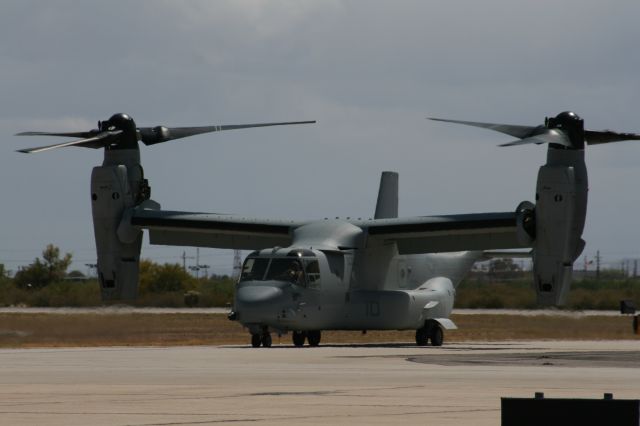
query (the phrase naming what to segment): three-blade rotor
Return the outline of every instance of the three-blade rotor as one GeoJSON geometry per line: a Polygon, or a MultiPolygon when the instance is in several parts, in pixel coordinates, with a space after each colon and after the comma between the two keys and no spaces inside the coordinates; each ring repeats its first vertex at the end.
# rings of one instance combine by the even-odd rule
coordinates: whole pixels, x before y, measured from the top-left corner
{"type": "Polygon", "coordinates": [[[568,149],[584,149],[584,143],[591,144],[598,144],[630,140],[640,140],[640,134],[615,132],[610,130],[598,131],[584,130],[583,120],[574,113],[570,112],[562,112],[555,117],[547,118],[544,125],[532,126],[515,125],[432,118],[428,116],[429,120],[447,122],[488,129],[509,135],[518,138],[518,140],[502,144],[498,146],[511,146],[527,144],[541,144],[546,143],[564,147],[568,149]]]}
{"type": "Polygon", "coordinates": [[[152,145],[186,137],[208,133],[229,130],[259,127],[305,124],[315,123],[315,121],[276,122],[233,125],[225,125],[194,127],[168,127],[162,126],[137,128],[134,121],[127,114],[115,114],[109,120],[98,123],[98,128],[85,132],[25,132],[19,133],[15,136],[56,136],[80,138],[72,141],[56,144],[17,150],[23,153],[36,153],[64,147],[77,146],[89,148],[122,149],[138,149],[137,142],[141,141],[146,145],[152,145]]]}

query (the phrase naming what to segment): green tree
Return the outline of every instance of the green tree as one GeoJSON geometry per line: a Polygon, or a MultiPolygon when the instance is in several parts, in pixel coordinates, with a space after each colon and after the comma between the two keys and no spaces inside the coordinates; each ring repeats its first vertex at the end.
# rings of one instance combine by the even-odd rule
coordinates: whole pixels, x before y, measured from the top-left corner
{"type": "Polygon", "coordinates": [[[87,279],[86,275],[82,272],[78,270],[73,270],[66,274],[67,279],[70,279],[78,281],[86,280],[87,279]]]}
{"type": "Polygon", "coordinates": [[[522,276],[522,272],[520,266],[514,262],[512,258],[497,258],[492,260],[489,264],[489,275],[495,279],[511,279],[518,278],[522,276]]]}
{"type": "Polygon", "coordinates": [[[5,285],[11,283],[10,275],[10,271],[7,270],[4,264],[0,264],[0,285],[5,285]]]}
{"type": "Polygon", "coordinates": [[[158,264],[146,259],[140,262],[140,293],[151,292],[155,293],[168,292],[184,291],[193,289],[195,285],[195,278],[183,270],[179,264],[158,264]]]}
{"type": "Polygon", "coordinates": [[[33,263],[19,271],[16,274],[14,281],[17,287],[26,288],[30,287],[35,288],[39,288],[44,287],[52,283],[62,281],[66,275],[66,271],[71,263],[72,255],[67,253],[61,258],[59,248],[49,243],[42,253],[42,260],[36,258],[33,263]]]}

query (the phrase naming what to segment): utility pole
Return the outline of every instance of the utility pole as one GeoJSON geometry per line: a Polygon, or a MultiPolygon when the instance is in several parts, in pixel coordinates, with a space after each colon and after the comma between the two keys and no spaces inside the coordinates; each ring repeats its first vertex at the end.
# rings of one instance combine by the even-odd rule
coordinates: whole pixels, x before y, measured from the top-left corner
{"type": "Polygon", "coordinates": [[[239,279],[241,274],[242,266],[242,257],[241,250],[235,249],[234,252],[233,265],[232,278],[237,279],[239,279]]]}
{"type": "MultiPolygon", "coordinates": [[[[195,264],[188,267],[189,269],[195,273],[196,279],[199,279],[199,273],[200,269],[204,269],[205,271],[205,279],[208,278],[208,270],[210,267],[210,265],[202,264],[199,263],[199,248],[197,248],[195,258],[193,257],[186,257],[185,253],[184,255],[183,253],[183,261],[187,258],[191,259],[195,259],[195,264]]],[[[187,264],[183,263],[183,266],[187,264]]]]}
{"type": "Polygon", "coordinates": [[[210,267],[210,266],[205,264],[203,265],[199,265],[199,268],[205,270],[205,279],[208,279],[208,270],[210,267]]]}
{"type": "Polygon", "coordinates": [[[199,279],[199,271],[201,267],[200,268],[199,259],[199,248],[197,248],[196,251],[196,256],[195,258],[196,262],[194,266],[190,266],[190,269],[194,271],[196,274],[196,279],[199,279]]]}
{"type": "Polygon", "coordinates": [[[186,256],[186,251],[183,251],[183,253],[181,257],[183,262],[183,271],[187,272],[186,271],[187,269],[186,264],[186,260],[189,259],[193,259],[193,257],[191,256],[186,256]]]}
{"type": "Polygon", "coordinates": [[[600,263],[601,259],[599,249],[596,254],[596,280],[598,281],[600,277],[600,263]]]}
{"type": "Polygon", "coordinates": [[[637,276],[638,259],[634,259],[633,274],[633,278],[636,278],[637,276]]]}

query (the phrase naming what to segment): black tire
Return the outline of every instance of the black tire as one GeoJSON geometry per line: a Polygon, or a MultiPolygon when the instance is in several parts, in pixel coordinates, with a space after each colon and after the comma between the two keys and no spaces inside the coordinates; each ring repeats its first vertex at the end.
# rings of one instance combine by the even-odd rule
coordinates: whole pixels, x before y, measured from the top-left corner
{"type": "Polygon", "coordinates": [[[315,347],[319,346],[321,339],[321,331],[319,330],[312,330],[307,333],[307,338],[309,345],[310,346],[315,347]]]}
{"type": "Polygon", "coordinates": [[[428,333],[425,327],[418,329],[417,328],[415,337],[416,345],[419,346],[426,346],[428,343],[428,333]]]}
{"type": "Polygon", "coordinates": [[[430,338],[432,346],[441,346],[443,345],[444,337],[442,329],[439,325],[437,325],[432,327],[430,335],[430,338]]]}
{"type": "Polygon", "coordinates": [[[294,346],[298,347],[302,347],[304,345],[306,338],[306,333],[301,331],[294,331],[292,334],[292,339],[294,346]]]}
{"type": "Polygon", "coordinates": [[[251,343],[252,347],[259,347],[261,344],[261,335],[259,334],[252,334],[251,337],[251,343]]]}
{"type": "Polygon", "coordinates": [[[261,336],[261,342],[263,347],[271,347],[272,345],[272,338],[270,334],[268,333],[266,333],[261,336]]]}

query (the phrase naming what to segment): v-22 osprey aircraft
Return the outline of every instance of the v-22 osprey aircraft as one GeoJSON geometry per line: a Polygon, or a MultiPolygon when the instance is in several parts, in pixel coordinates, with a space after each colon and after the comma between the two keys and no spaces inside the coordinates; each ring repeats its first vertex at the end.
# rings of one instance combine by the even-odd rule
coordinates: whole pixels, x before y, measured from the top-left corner
{"type": "Polygon", "coordinates": [[[548,145],[546,164],[539,168],[534,202],[520,202],[513,211],[437,216],[398,217],[398,174],[383,172],[373,220],[333,219],[302,221],[258,219],[240,216],[162,210],[158,203],[150,199],[150,188],[141,164],[138,142],[151,145],[198,134],[235,129],[310,122],[267,123],[243,125],[168,128],[163,126],[138,128],[131,117],[118,113],[92,131],[67,133],[27,132],[18,135],[76,136],[79,140],[19,151],[31,153],[69,146],[104,148],[104,164],[94,168],[91,177],[91,201],[98,262],[98,272],[103,300],[128,300],[137,296],[139,264],[143,230],[148,229],[150,244],[253,250],[245,259],[229,317],[250,330],[252,346],[272,346],[271,333],[291,333],[294,346],[319,346],[322,330],[415,330],[416,345],[443,345],[443,330],[457,328],[449,318],[454,304],[456,287],[475,262],[487,258],[488,250],[527,249],[533,258],[533,287],[540,305],[561,305],[565,301],[571,280],[572,265],[584,248],[583,233],[587,203],[587,174],[584,159],[585,142],[595,144],[640,138],[637,134],[585,130],[583,120],[574,113],[564,112],[536,127],[437,119],[432,119],[494,130],[518,138],[505,146],[531,143],[548,145]]]}

